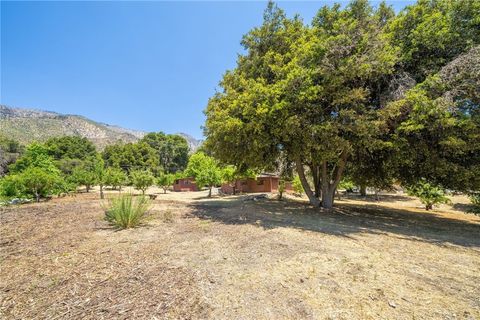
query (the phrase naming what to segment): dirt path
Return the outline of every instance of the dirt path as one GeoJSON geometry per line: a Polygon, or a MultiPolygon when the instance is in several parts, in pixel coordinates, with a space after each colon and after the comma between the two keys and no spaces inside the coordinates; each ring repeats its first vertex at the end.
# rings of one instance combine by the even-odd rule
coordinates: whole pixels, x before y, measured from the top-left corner
{"type": "Polygon", "coordinates": [[[103,211],[101,204],[93,194],[55,200],[50,202],[1,209],[0,291],[1,295],[0,317],[7,319],[45,318],[78,319],[176,318],[257,319],[273,318],[278,319],[479,319],[480,315],[480,222],[477,217],[459,213],[452,209],[444,209],[438,214],[426,214],[393,197],[379,203],[368,203],[354,198],[339,202],[337,211],[328,213],[312,209],[299,202],[266,200],[255,202],[233,197],[225,199],[206,199],[200,195],[187,195],[180,199],[158,197],[146,226],[131,230],[115,231],[102,221],[103,211]],[[174,222],[166,222],[165,213],[174,216],[174,222]]]}

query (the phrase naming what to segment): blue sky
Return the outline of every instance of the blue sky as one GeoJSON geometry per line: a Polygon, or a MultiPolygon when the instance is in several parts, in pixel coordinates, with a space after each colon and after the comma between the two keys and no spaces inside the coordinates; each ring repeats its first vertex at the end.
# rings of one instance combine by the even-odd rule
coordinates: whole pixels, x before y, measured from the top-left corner
{"type": "MultiPolygon", "coordinates": [[[[203,112],[209,97],[213,95],[224,72],[234,67],[237,55],[242,51],[240,44],[241,37],[253,27],[261,24],[266,2],[9,2],[1,1],[1,104],[17,107],[35,108],[65,113],[82,115],[97,121],[145,131],[184,132],[198,138],[202,137],[203,112]]],[[[278,2],[279,6],[286,10],[289,16],[299,13],[308,23],[320,7],[330,1],[314,2],[278,2]]],[[[386,1],[393,5],[397,11],[414,1],[399,1],[386,1]]]]}

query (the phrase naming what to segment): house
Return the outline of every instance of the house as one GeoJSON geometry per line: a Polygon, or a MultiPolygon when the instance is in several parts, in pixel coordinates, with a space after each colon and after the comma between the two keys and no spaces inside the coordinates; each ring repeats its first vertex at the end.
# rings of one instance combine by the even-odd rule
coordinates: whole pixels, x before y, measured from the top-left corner
{"type": "MultiPolygon", "coordinates": [[[[250,178],[237,180],[235,184],[235,193],[256,193],[265,192],[269,193],[274,192],[278,192],[280,178],[277,175],[264,173],[264,174],[259,175],[255,178],[250,178]]],[[[221,187],[221,191],[226,194],[233,194],[234,185],[231,183],[229,184],[223,184],[221,187]]],[[[285,191],[287,192],[293,190],[291,183],[287,182],[285,186],[285,191]]]]}
{"type": "Polygon", "coordinates": [[[193,177],[188,177],[184,178],[174,180],[173,189],[175,191],[198,191],[198,188],[193,177]]]}

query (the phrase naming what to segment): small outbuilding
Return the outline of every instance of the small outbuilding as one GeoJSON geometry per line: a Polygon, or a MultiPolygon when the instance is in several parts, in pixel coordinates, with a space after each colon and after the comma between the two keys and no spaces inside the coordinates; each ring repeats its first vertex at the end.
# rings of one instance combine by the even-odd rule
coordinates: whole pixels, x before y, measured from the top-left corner
{"type": "Polygon", "coordinates": [[[198,191],[198,188],[193,177],[185,177],[187,178],[176,179],[174,182],[173,186],[173,190],[178,192],[193,191],[198,191]]]}
{"type": "MultiPolygon", "coordinates": [[[[237,180],[235,184],[223,184],[221,187],[221,191],[226,194],[233,194],[234,188],[235,186],[235,193],[259,193],[263,192],[267,193],[278,192],[280,177],[274,174],[269,174],[265,173],[253,178],[241,179],[237,180]]],[[[286,182],[285,187],[285,191],[291,191],[292,187],[291,183],[286,182]]]]}

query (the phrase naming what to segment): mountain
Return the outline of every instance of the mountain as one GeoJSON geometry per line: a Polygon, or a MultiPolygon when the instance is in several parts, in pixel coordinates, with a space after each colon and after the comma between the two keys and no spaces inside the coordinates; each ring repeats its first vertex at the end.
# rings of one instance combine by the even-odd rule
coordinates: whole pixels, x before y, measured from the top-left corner
{"type": "MultiPolygon", "coordinates": [[[[120,141],[125,143],[134,142],[142,138],[147,133],[142,131],[127,129],[121,127],[93,121],[82,116],[76,115],[66,115],[48,111],[43,111],[34,109],[14,108],[3,105],[0,105],[0,134],[12,139],[16,140],[23,144],[27,144],[33,141],[44,141],[49,138],[66,135],[72,135],[85,137],[92,141],[99,149],[103,149],[106,145],[113,144],[120,141]]],[[[183,133],[176,133],[186,139],[192,153],[198,149],[202,142],[187,134],[183,133]]]]}
{"type": "Polygon", "coordinates": [[[189,135],[185,133],[177,133],[177,135],[181,136],[186,139],[187,142],[189,146],[190,152],[194,152],[202,145],[203,141],[204,140],[200,140],[196,139],[190,135],[189,135]]]}

